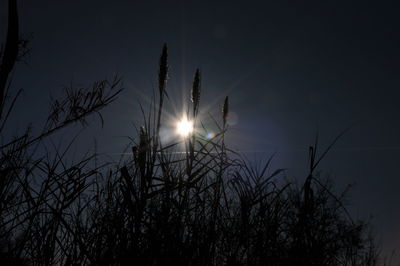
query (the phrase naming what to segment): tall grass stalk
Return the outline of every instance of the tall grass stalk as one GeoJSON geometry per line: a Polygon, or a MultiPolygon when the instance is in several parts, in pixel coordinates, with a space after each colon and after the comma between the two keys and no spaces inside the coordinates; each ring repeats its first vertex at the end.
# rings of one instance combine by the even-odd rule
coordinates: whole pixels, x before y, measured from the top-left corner
{"type": "MultiPolygon", "coordinates": [[[[45,145],[48,137],[73,124],[80,123],[85,126],[89,115],[97,114],[101,117],[100,110],[115,100],[122,86],[119,79],[98,82],[87,88],[67,88],[64,98],[52,101],[50,113],[40,134],[34,136],[29,128],[21,135],[6,141],[0,147],[0,262],[10,265],[239,265],[303,266],[377,265],[377,251],[368,233],[368,225],[361,221],[353,221],[348,215],[341,196],[337,196],[329,180],[321,178],[316,171],[317,165],[330,149],[331,145],[317,158],[317,142],[310,150],[310,173],[303,185],[298,187],[294,182],[284,182],[284,169],[271,170],[272,157],[261,166],[253,165],[244,157],[229,149],[225,142],[229,121],[228,96],[223,102],[222,121],[215,124],[221,130],[211,138],[207,138],[195,130],[189,136],[178,141],[161,145],[160,128],[164,121],[163,108],[168,102],[166,83],[169,71],[167,46],[164,45],[159,62],[158,79],[158,106],[154,99],[147,114],[142,110],[144,121],[130,145],[133,154],[122,158],[119,163],[98,164],[97,155],[85,155],[77,162],[67,161],[70,144],[65,150],[55,147],[53,151],[39,157],[34,153],[36,145],[45,145]],[[178,153],[181,142],[186,143],[186,152],[178,153]]],[[[198,69],[194,76],[191,96],[192,110],[188,115],[197,125],[202,124],[199,114],[200,104],[201,75],[198,69]]],[[[4,84],[9,84],[9,69],[4,64],[12,67],[16,60],[15,53],[5,47],[0,70],[0,97],[4,96],[4,84]]],[[[21,49],[15,46],[15,34],[18,30],[15,0],[9,0],[10,11],[9,32],[6,42],[13,44],[11,49],[21,49]]],[[[0,105],[3,110],[6,102],[0,98],[0,105]]],[[[0,116],[1,124],[8,118],[0,116]]],[[[18,107],[12,100],[11,106],[18,107]]]]}

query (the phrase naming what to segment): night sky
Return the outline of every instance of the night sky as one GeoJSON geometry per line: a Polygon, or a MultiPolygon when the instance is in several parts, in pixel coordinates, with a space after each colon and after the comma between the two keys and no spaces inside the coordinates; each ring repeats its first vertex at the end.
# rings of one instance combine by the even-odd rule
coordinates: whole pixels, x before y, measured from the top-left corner
{"type": "MultiPolygon", "coordinates": [[[[229,139],[232,148],[243,152],[250,158],[266,158],[276,151],[273,168],[288,168],[287,176],[303,182],[307,172],[308,146],[312,145],[318,131],[322,150],[345,128],[353,126],[333,148],[319,167],[322,176],[331,175],[339,191],[349,184],[355,184],[349,195],[350,210],[355,218],[368,219],[372,216],[373,227],[385,255],[400,247],[400,172],[398,167],[400,160],[400,8],[393,3],[382,1],[289,1],[107,1],[103,0],[69,1],[36,0],[19,2],[22,37],[30,38],[31,54],[26,64],[19,64],[13,76],[13,89],[23,88],[22,106],[14,114],[14,122],[20,130],[29,120],[39,130],[48,112],[49,95],[57,96],[68,84],[87,85],[93,81],[119,74],[123,79],[125,90],[117,102],[104,111],[106,126],[102,129],[98,122],[82,134],[80,143],[91,143],[95,134],[98,140],[100,151],[112,157],[120,153],[128,140],[122,136],[135,136],[134,124],[140,123],[139,99],[145,106],[156,84],[157,66],[163,43],[168,43],[171,69],[168,90],[171,97],[169,104],[176,107],[182,104],[183,92],[188,93],[195,69],[199,67],[202,72],[202,108],[219,111],[225,95],[229,95],[233,119],[229,139]]],[[[0,34],[4,41],[6,29],[6,1],[0,1],[0,34]]]]}

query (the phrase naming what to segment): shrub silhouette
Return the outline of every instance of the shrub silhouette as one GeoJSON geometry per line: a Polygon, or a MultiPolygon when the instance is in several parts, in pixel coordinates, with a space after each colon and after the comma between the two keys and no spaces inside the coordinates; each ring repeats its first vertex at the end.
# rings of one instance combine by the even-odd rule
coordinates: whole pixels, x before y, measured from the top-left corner
{"type": "MultiPolygon", "coordinates": [[[[168,50],[165,44],[160,59],[158,76],[159,92],[157,102],[153,99],[151,113],[144,114],[144,125],[139,128],[136,141],[131,142],[132,154],[117,165],[95,165],[96,154],[84,157],[79,163],[66,164],[67,151],[57,150],[55,154],[37,158],[34,152],[36,146],[52,134],[74,123],[86,123],[87,116],[97,113],[114,100],[120,91],[120,79],[96,82],[89,88],[78,89],[68,88],[63,99],[53,101],[49,117],[42,132],[34,137],[29,129],[24,134],[2,144],[0,159],[0,260],[10,265],[279,265],[376,265],[378,259],[373,239],[368,237],[368,224],[361,222],[354,222],[347,213],[341,197],[335,194],[329,181],[321,179],[313,172],[331,146],[317,159],[317,145],[310,147],[310,172],[303,185],[299,186],[282,180],[284,169],[270,170],[271,157],[262,167],[252,166],[247,159],[231,150],[225,144],[229,118],[228,97],[224,101],[220,119],[215,119],[219,132],[209,139],[196,129],[178,142],[164,143],[160,142],[160,129],[163,122],[163,111],[166,100],[168,72],[168,50]]],[[[6,45],[2,55],[0,72],[1,110],[9,109],[1,115],[1,132],[3,136],[8,114],[15,105],[15,100],[7,101],[10,74],[21,50],[19,45],[16,0],[9,0],[9,23],[6,45]]],[[[201,127],[199,112],[201,93],[201,72],[196,70],[187,115],[197,128],[201,127]]]]}

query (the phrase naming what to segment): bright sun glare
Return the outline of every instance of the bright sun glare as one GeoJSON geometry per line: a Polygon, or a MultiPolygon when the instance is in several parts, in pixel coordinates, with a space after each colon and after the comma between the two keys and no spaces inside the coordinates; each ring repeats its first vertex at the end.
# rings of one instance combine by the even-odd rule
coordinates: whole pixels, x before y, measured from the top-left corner
{"type": "Polygon", "coordinates": [[[193,130],[193,122],[190,121],[186,118],[182,118],[182,120],[178,121],[177,126],[177,133],[182,136],[185,137],[189,135],[193,130]]]}

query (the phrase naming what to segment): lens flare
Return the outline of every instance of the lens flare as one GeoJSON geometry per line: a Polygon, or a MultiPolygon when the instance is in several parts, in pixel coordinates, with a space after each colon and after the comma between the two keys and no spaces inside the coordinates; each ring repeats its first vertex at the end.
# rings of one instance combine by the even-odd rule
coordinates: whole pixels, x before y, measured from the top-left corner
{"type": "Polygon", "coordinates": [[[186,119],[188,118],[182,118],[182,120],[178,121],[176,128],[177,133],[183,137],[187,137],[193,130],[193,122],[188,120],[186,119]]]}

